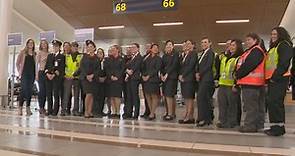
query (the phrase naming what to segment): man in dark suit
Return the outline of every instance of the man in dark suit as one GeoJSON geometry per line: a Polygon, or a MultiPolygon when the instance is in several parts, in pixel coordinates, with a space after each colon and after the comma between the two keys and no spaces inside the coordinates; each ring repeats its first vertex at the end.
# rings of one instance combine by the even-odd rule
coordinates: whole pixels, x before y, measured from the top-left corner
{"type": "Polygon", "coordinates": [[[140,47],[138,43],[133,43],[131,49],[132,54],[132,58],[126,63],[126,71],[125,69],[126,77],[125,77],[127,96],[127,105],[125,105],[126,109],[124,109],[128,112],[124,112],[123,118],[126,119],[131,118],[137,120],[139,116],[140,106],[139,91],[138,86],[139,88],[140,78],[140,72],[142,60],[142,56],[140,54],[139,49],[140,47]],[[133,108],[135,109],[133,112],[133,108]],[[133,117],[132,115],[133,113],[133,117]]]}
{"type": "Polygon", "coordinates": [[[48,55],[45,67],[46,79],[46,93],[48,106],[48,110],[47,115],[51,115],[55,116],[58,114],[62,96],[63,86],[63,81],[65,70],[65,57],[61,52],[60,48],[62,44],[59,40],[55,40],[51,43],[53,44],[54,53],[48,55]],[[52,96],[54,96],[54,107],[53,104],[53,100],[52,96]]]}
{"type": "Polygon", "coordinates": [[[196,75],[196,79],[199,83],[197,95],[198,114],[197,125],[199,127],[201,127],[212,124],[212,104],[211,102],[212,94],[214,87],[214,76],[213,71],[214,53],[211,48],[211,42],[208,37],[204,37],[201,42],[201,46],[202,50],[199,60],[199,66],[196,75]]]}

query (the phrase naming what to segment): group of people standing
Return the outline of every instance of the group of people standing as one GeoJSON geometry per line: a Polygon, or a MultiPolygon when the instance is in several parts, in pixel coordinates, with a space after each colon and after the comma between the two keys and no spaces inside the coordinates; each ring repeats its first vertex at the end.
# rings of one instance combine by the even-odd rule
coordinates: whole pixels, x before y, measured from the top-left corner
{"type": "Polygon", "coordinates": [[[176,96],[179,82],[186,109],[179,124],[194,124],[198,127],[212,125],[214,117],[213,94],[218,87],[217,95],[218,107],[219,114],[217,128],[233,128],[240,125],[239,132],[256,132],[264,128],[265,112],[268,111],[271,128],[264,132],[269,135],[278,136],[285,134],[285,117],[284,100],[291,75],[291,68],[293,55],[291,38],[286,30],[282,27],[277,27],[272,30],[269,50],[267,51],[261,38],[256,33],[249,33],[245,39],[246,51],[243,47],[243,42],[239,39],[231,39],[227,41],[226,50],[220,54],[214,53],[209,38],[204,36],[201,41],[201,51],[197,51],[196,44],[193,40],[184,40],[181,51],[177,51],[174,47],[174,42],[170,40],[166,42],[162,58],[160,54],[160,48],[158,44],[153,43],[149,45],[144,56],[140,55],[140,46],[136,43],[131,44],[123,56],[122,49],[119,45],[112,45],[108,50],[108,57],[105,57],[104,49],[96,48],[94,41],[86,40],[86,53],[78,53],[79,44],[75,42],[61,42],[57,40],[52,41],[53,53],[49,53],[49,46],[46,40],[41,41],[38,54],[35,50],[35,44],[32,38],[28,40],[24,49],[20,53],[17,60],[17,68],[21,78],[21,90],[19,108],[19,115],[22,115],[23,104],[25,100],[27,105],[26,113],[31,116],[30,104],[34,80],[38,81],[39,91],[38,98],[40,114],[56,116],[60,112],[60,116],[71,115],[77,116],[84,114],[85,118],[109,116],[111,118],[119,118],[138,120],[140,115],[140,106],[139,87],[141,83],[145,102],[145,113],[140,117],[150,120],[156,120],[156,111],[162,94],[164,96],[166,112],[162,119],[166,121],[176,120],[176,96]],[[124,113],[120,113],[120,105],[124,98],[124,113]],[[246,114],[242,127],[241,125],[241,114],[246,114]],[[109,113],[103,112],[106,100],[109,113]],[[195,120],[195,100],[197,104],[197,120],[195,120]],[[47,100],[47,111],[44,109],[47,100]],[[83,101],[83,107],[81,107],[80,101],[83,101]],[[74,108],[72,108],[72,96],[74,108]],[[63,45],[63,52],[60,51],[63,45]]]}

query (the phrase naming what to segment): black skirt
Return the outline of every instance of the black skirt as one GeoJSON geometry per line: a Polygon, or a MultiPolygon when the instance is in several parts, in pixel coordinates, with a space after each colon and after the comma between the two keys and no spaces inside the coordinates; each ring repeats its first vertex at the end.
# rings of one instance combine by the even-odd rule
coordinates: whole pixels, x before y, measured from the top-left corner
{"type": "Polygon", "coordinates": [[[83,93],[84,92],[86,94],[94,94],[96,91],[96,85],[95,81],[90,82],[87,80],[82,80],[83,93]]]}
{"type": "Polygon", "coordinates": [[[119,83],[107,83],[106,86],[107,96],[109,97],[113,97],[122,98],[123,84],[119,83]]]}
{"type": "Polygon", "coordinates": [[[182,82],[181,85],[181,89],[182,97],[186,99],[194,99],[195,97],[195,91],[196,89],[195,82],[182,82]]]}
{"type": "Polygon", "coordinates": [[[169,97],[174,97],[176,95],[177,91],[177,86],[178,82],[175,78],[175,80],[169,79],[167,80],[163,83],[163,87],[162,88],[164,96],[169,97]]]}
{"type": "Polygon", "coordinates": [[[160,84],[157,82],[144,82],[143,85],[143,92],[146,94],[155,94],[160,95],[160,84]]]}

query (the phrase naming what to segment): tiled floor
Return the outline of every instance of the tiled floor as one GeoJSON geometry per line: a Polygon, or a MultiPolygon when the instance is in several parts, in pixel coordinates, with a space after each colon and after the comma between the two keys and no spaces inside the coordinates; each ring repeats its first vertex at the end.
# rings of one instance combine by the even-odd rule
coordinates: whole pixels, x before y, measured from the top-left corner
{"type": "MultiPolygon", "coordinates": [[[[109,156],[125,156],[139,155],[143,156],[147,155],[151,156],[156,155],[168,155],[172,156],[177,155],[198,155],[212,156],[215,155],[265,155],[269,154],[286,155],[295,155],[295,120],[295,106],[288,106],[286,110],[287,114],[287,134],[282,137],[268,137],[262,133],[248,134],[242,134],[234,130],[218,130],[214,126],[203,129],[199,129],[192,125],[180,125],[175,122],[164,122],[159,118],[153,122],[141,120],[137,121],[123,120],[110,120],[106,118],[100,119],[86,119],[79,117],[41,117],[36,110],[31,117],[21,116],[17,116],[16,110],[0,110],[0,155],[10,155],[25,154],[48,155],[95,155],[106,154],[109,156]]],[[[177,115],[180,119],[184,108],[177,108],[177,115]]],[[[159,117],[164,111],[161,106],[158,110],[159,117]]]]}

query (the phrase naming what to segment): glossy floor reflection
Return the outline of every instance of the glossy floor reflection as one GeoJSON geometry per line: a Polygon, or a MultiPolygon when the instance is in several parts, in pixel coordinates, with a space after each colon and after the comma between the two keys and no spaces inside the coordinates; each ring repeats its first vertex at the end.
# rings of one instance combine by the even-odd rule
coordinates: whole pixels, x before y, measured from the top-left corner
{"type": "MultiPolygon", "coordinates": [[[[241,134],[235,129],[221,130],[213,126],[202,129],[197,128],[193,125],[180,125],[175,122],[177,121],[165,122],[159,118],[155,121],[149,121],[141,120],[137,121],[125,120],[113,120],[105,118],[85,119],[81,117],[66,116],[66,117],[50,117],[40,116],[36,110],[31,117],[18,116],[16,110],[0,110],[0,149],[7,152],[12,151],[26,154],[47,155],[80,155],[86,153],[82,155],[97,155],[97,153],[107,153],[107,155],[136,155],[146,153],[152,153],[152,155],[209,155],[249,155],[254,154],[259,155],[289,155],[294,152],[295,142],[295,120],[295,106],[287,106],[287,134],[282,137],[268,137],[261,132],[253,134],[241,134]]],[[[180,119],[184,108],[180,107],[177,110],[177,115],[180,119]]],[[[164,111],[164,107],[159,107],[158,111],[159,117],[164,111]]],[[[218,115],[217,110],[214,115],[218,115]]]]}

